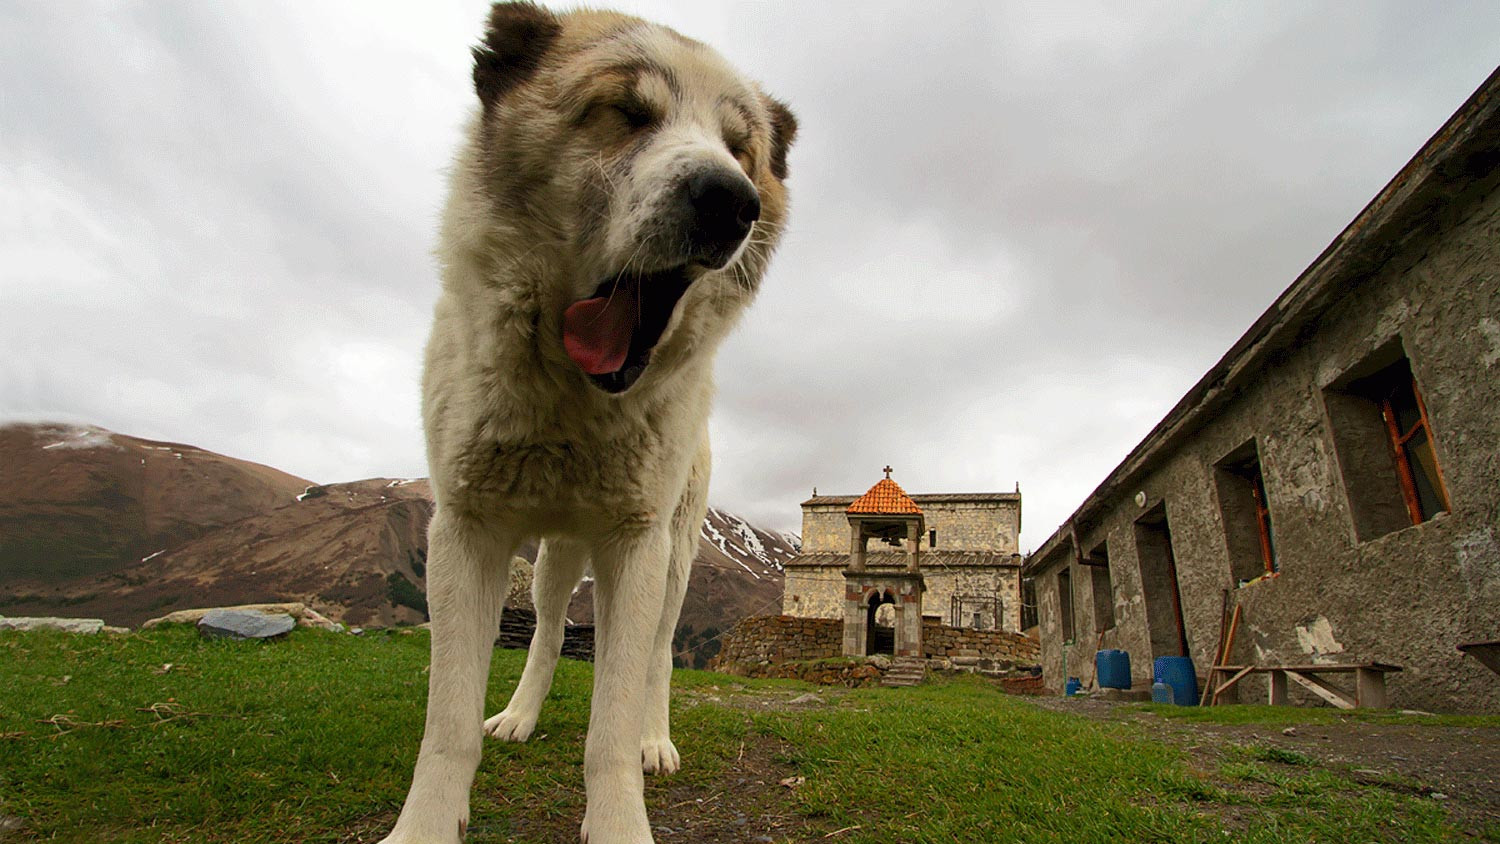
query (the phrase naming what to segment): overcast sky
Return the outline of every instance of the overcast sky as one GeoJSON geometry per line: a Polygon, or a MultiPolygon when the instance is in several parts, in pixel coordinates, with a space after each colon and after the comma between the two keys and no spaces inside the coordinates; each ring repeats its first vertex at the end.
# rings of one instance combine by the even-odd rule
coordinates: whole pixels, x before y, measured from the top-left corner
{"type": "MultiPolygon", "coordinates": [[[[720,354],[713,503],[775,528],[800,528],[799,502],[811,493],[862,493],[889,463],[908,492],[1023,490],[1023,549],[1040,544],[1500,62],[1500,3],[724,3],[619,2],[713,45],[795,109],[803,128],[791,157],[792,223],[756,305],[720,354]]],[[[445,169],[471,106],[468,46],[478,38],[483,2],[0,2],[0,418],[81,421],[140,436],[178,440],[276,466],[320,482],[426,473],[418,415],[418,365],[438,284],[431,255],[445,169]]]]}

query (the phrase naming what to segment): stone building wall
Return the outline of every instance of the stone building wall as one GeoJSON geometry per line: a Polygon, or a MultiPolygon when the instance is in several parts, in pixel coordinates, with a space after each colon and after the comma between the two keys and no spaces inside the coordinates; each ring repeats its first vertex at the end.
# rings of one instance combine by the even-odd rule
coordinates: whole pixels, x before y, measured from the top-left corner
{"type": "Polygon", "coordinates": [[[810,566],[790,565],[785,568],[783,590],[782,613],[791,616],[825,619],[843,619],[845,577],[843,576],[844,566],[810,566]]]}
{"type": "Polygon", "coordinates": [[[848,553],[850,548],[850,526],[848,520],[846,503],[837,505],[803,505],[802,553],[848,553]]]}
{"type": "Polygon", "coordinates": [[[1011,567],[987,567],[940,569],[922,569],[927,590],[923,595],[923,616],[940,618],[942,623],[959,627],[970,627],[972,620],[967,612],[965,618],[955,619],[951,614],[953,596],[994,596],[1000,600],[1000,629],[1014,632],[1019,630],[1020,619],[1019,566],[1011,567]]]}
{"type": "MultiPolygon", "coordinates": [[[[923,495],[913,495],[913,500],[922,508],[926,529],[937,531],[937,548],[945,550],[963,550],[1017,553],[1020,527],[1020,500],[932,502],[923,495]]],[[[850,529],[845,504],[803,505],[802,553],[848,553],[850,546],[850,529]]],[[[924,536],[922,548],[929,548],[928,538],[924,536]]]]}
{"type": "MultiPolygon", "coordinates": [[[[959,567],[947,568],[923,567],[922,572],[926,588],[922,599],[924,616],[935,616],[944,623],[952,624],[951,609],[953,596],[997,596],[1001,604],[1001,625],[1003,630],[1018,631],[1020,620],[1019,565],[1000,567],[959,567]]],[[[842,566],[793,566],[786,567],[782,611],[786,615],[814,618],[844,618],[845,580],[842,566]]],[[[968,619],[962,619],[960,626],[969,626],[968,619]]]]}
{"type": "MultiPolygon", "coordinates": [[[[1406,667],[1388,680],[1392,705],[1433,710],[1500,711],[1500,680],[1454,648],[1463,641],[1495,639],[1500,601],[1500,416],[1500,198],[1493,175],[1458,201],[1428,209],[1445,227],[1434,239],[1413,239],[1355,281],[1289,346],[1278,351],[1195,429],[1180,434],[1140,476],[1105,494],[1076,529],[1083,551],[1107,550],[1109,583],[1078,563],[1070,540],[1058,533],[1027,572],[1036,574],[1046,678],[1055,687],[1067,676],[1089,677],[1096,644],[1130,651],[1135,682],[1149,682],[1152,657],[1162,648],[1150,627],[1162,616],[1161,590],[1149,590],[1151,542],[1139,519],[1160,507],[1164,514],[1175,561],[1188,648],[1202,679],[1216,646],[1223,588],[1244,609],[1230,663],[1389,662],[1406,667]],[[1367,457],[1341,448],[1330,421],[1335,385],[1398,344],[1424,397],[1452,510],[1421,524],[1363,536],[1352,496],[1362,494],[1350,466],[1367,457]],[[1260,460],[1280,570],[1279,575],[1240,586],[1236,577],[1215,465],[1252,442],[1260,460]],[[1058,574],[1066,569],[1072,590],[1073,631],[1062,630],[1058,574]],[[1103,625],[1096,607],[1110,607],[1114,623],[1103,625]]],[[[1264,700],[1264,679],[1242,682],[1244,700],[1264,700]]]]}

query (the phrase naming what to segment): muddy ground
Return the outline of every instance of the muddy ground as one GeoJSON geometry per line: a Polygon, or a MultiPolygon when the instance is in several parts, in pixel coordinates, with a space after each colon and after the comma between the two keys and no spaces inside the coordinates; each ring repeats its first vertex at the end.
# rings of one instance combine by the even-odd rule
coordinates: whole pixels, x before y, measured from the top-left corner
{"type": "Polygon", "coordinates": [[[1211,771],[1232,755],[1232,745],[1280,748],[1310,757],[1320,765],[1358,782],[1441,802],[1455,826],[1472,837],[1482,837],[1486,830],[1500,828],[1500,729],[1419,724],[1402,725],[1371,723],[1351,719],[1337,723],[1305,723],[1293,725],[1289,734],[1285,725],[1217,725],[1163,717],[1135,706],[1098,700],[1051,697],[1033,699],[1046,709],[1107,721],[1133,724],[1188,751],[1198,768],[1211,771]]]}

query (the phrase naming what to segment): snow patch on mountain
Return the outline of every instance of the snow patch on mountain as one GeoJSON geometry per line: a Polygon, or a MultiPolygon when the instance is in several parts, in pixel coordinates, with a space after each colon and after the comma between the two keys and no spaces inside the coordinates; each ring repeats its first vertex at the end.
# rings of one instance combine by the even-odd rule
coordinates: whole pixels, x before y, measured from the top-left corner
{"type": "Polygon", "coordinates": [[[732,513],[710,506],[700,530],[700,536],[758,579],[782,571],[784,562],[797,554],[798,542],[791,540],[783,533],[775,533],[759,529],[732,513]]]}
{"type": "Polygon", "coordinates": [[[47,429],[44,433],[64,438],[56,442],[43,446],[43,450],[68,449],[121,448],[112,438],[110,432],[98,428],[88,427],[61,429],[47,429]]]}

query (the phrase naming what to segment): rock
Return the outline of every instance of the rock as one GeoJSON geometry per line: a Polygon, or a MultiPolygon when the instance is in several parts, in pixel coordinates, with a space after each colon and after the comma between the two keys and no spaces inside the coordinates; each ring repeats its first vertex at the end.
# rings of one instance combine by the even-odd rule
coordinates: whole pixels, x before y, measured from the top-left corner
{"type": "Polygon", "coordinates": [[[26,631],[43,630],[57,630],[70,633],[97,634],[105,628],[104,620],[98,619],[47,617],[0,617],[0,630],[26,631]]]}
{"type": "Polygon", "coordinates": [[[533,576],[533,565],[523,557],[515,556],[511,562],[508,594],[504,606],[508,608],[520,608],[534,611],[534,607],[531,592],[533,576]]]}
{"type": "Polygon", "coordinates": [[[142,625],[141,630],[150,629],[163,624],[173,624],[178,623],[197,624],[207,613],[223,610],[239,610],[288,615],[295,619],[303,617],[307,611],[306,605],[300,602],[252,604],[218,608],[199,608],[176,611],[165,616],[149,620],[142,625]]]}
{"type": "Polygon", "coordinates": [[[789,701],[790,705],[822,704],[822,699],[812,693],[805,693],[789,701]]]}
{"type": "Polygon", "coordinates": [[[106,633],[120,635],[128,634],[132,631],[127,627],[122,627],[105,625],[102,632],[106,633]]]}
{"type": "Polygon", "coordinates": [[[205,613],[197,625],[201,634],[208,638],[261,639],[277,637],[289,632],[297,625],[292,616],[285,613],[270,613],[257,610],[233,609],[216,609],[205,613]]]}
{"type": "Polygon", "coordinates": [[[293,613],[287,613],[295,618],[298,626],[321,629],[333,632],[344,632],[344,626],[327,618],[313,609],[304,607],[301,614],[293,613]]]}
{"type": "Polygon", "coordinates": [[[1409,716],[1432,716],[1433,713],[1420,710],[1410,709],[1402,709],[1399,714],[1409,716]]]}
{"type": "Polygon", "coordinates": [[[1285,736],[1293,737],[1297,735],[1297,731],[1295,727],[1288,727],[1282,730],[1282,734],[1285,736]]]}
{"type": "Polygon", "coordinates": [[[869,657],[869,663],[882,671],[890,669],[893,661],[887,657],[879,655],[869,657]]]}

